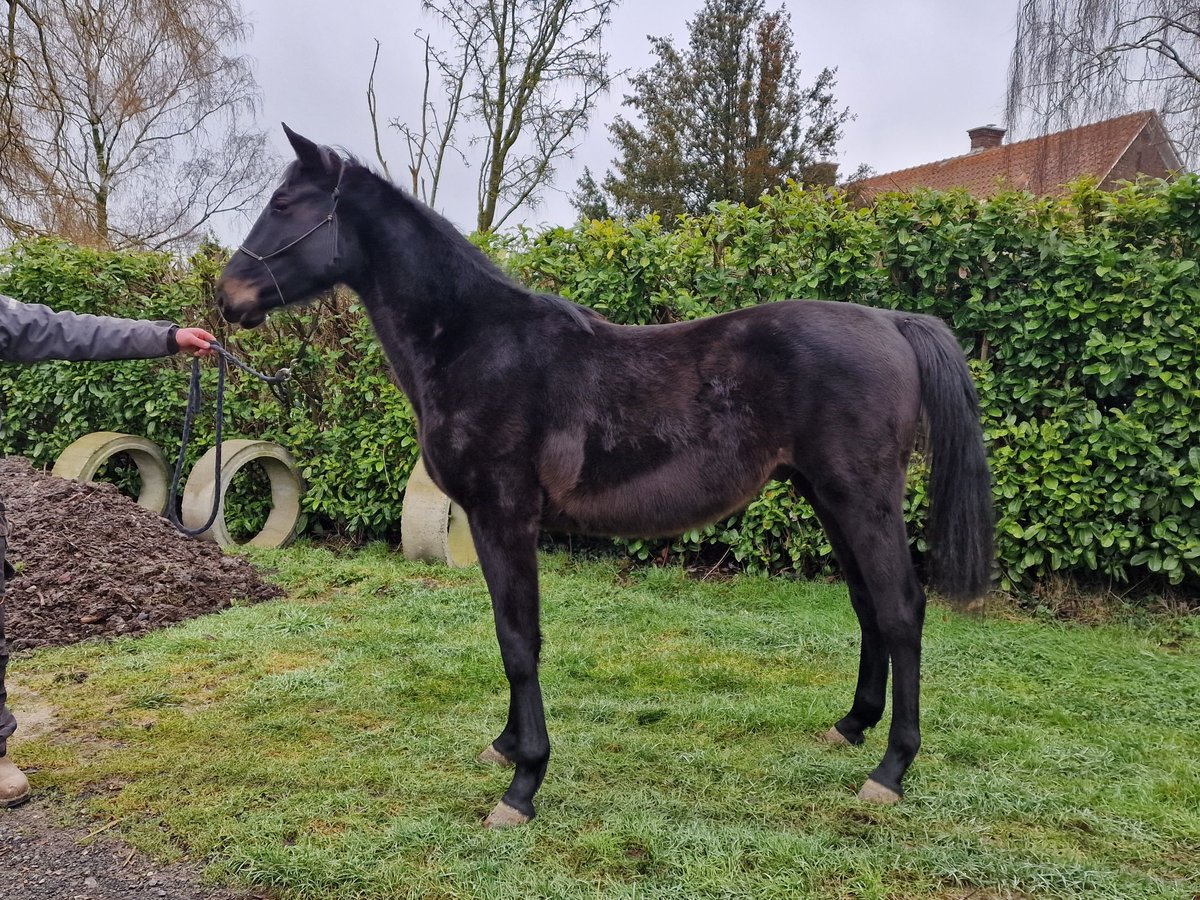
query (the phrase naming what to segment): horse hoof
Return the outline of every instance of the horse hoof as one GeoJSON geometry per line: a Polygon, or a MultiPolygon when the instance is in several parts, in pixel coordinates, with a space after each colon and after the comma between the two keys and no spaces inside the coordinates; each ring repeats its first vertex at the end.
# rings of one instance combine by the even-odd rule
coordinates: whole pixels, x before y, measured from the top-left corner
{"type": "Polygon", "coordinates": [[[485,750],[480,753],[477,758],[478,762],[487,765],[495,765],[503,767],[511,767],[514,763],[501,753],[495,749],[494,745],[489,745],[485,750]]]}
{"type": "Polygon", "coordinates": [[[868,779],[859,791],[857,796],[859,800],[879,805],[893,805],[899,802],[902,798],[901,794],[880,784],[872,779],[868,779]]]}
{"type": "Polygon", "coordinates": [[[504,802],[500,801],[493,810],[485,819],[483,823],[486,828],[496,830],[528,823],[532,818],[504,802]]]}
{"type": "Polygon", "coordinates": [[[836,727],[831,727],[823,736],[823,740],[832,745],[854,746],[836,727]]]}

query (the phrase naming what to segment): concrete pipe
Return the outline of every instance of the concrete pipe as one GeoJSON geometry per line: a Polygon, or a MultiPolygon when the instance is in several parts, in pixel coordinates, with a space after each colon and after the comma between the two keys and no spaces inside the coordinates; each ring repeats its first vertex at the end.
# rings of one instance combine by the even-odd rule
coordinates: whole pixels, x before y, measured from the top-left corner
{"type": "MultiPolygon", "coordinates": [[[[220,478],[220,505],[214,525],[198,536],[226,548],[237,543],[230,534],[225,523],[225,496],[237,472],[250,463],[259,463],[268,477],[271,488],[271,510],[262,529],[245,543],[254,546],[272,548],[284,547],[294,539],[300,526],[300,500],[304,490],[303,482],[295,469],[295,461],[285,449],[274,443],[258,440],[236,439],[223,442],[220,478]]],[[[183,494],[181,512],[182,522],[189,528],[199,528],[207,521],[212,512],[217,476],[215,447],[208,450],[195,465],[188,477],[183,494]]]]}
{"type": "Polygon", "coordinates": [[[137,504],[161,515],[167,507],[169,476],[167,464],[159,447],[146,438],[117,432],[94,432],[77,439],[60,454],[52,470],[54,476],[82,482],[91,482],[100,468],[114,456],[121,453],[128,454],[137,468],[141,479],[141,489],[137,499],[137,504]]]}
{"type": "Polygon", "coordinates": [[[468,520],[464,510],[443,493],[430,478],[422,459],[418,459],[409,477],[404,496],[401,526],[401,538],[403,555],[410,560],[443,562],[452,567],[463,567],[477,563],[477,556],[470,533],[468,520]]]}

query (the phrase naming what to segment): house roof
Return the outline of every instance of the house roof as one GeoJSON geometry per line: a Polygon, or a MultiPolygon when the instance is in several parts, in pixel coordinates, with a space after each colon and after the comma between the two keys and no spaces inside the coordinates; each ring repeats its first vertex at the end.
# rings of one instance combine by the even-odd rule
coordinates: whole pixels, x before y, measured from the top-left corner
{"type": "Polygon", "coordinates": [[[1156,144],[1161,144],[1165,167],[1175,170],[1182,168],[1155,111],[1147,110],[1052,134],[983,150],[861,180],[852,186],[868,199],[884,192],[909,190],[920,187],[944,190],[961,187],[974,196],[987,197],[1005,189],[1026,190],[1036,194],[1058,194],[1060,186],[1084,176],[1092,176],[1103,182],[1137,137],[1147,128],[1153,128],[1156,144]]]}

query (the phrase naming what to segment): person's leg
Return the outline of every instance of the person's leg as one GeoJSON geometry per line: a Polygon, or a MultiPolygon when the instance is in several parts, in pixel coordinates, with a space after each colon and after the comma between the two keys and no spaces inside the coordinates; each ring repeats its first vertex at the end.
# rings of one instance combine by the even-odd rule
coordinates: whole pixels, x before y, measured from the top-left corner
{"type": "Polygon", "coordinates": [[[11,807],[25,801],[30,795],[29,783],[25,776],[7,756],[7,740],[16,729],[16,719],[6,705],[7,696],[5,678],[9,655],[5,634],[5,609],[4,600],[5,586],[10,569],[6,558],[7,540],[7,524],[2,500],[0,500],[0,808],[11,807]]]}

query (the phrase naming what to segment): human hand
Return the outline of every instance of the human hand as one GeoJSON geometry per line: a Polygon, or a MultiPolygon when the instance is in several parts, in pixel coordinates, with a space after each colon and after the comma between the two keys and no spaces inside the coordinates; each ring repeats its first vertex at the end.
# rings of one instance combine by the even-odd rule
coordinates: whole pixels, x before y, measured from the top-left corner
{"type": "Polygon", "coordinates": [[[216,341],[216,337],[202,328],[189,327],[187,328],[179,328],[175,333],[175,339],[180,352],[185,352],[194,356],[209,357],[216,355],[216,351],[210,349],[210,343],[216,341]]]}

